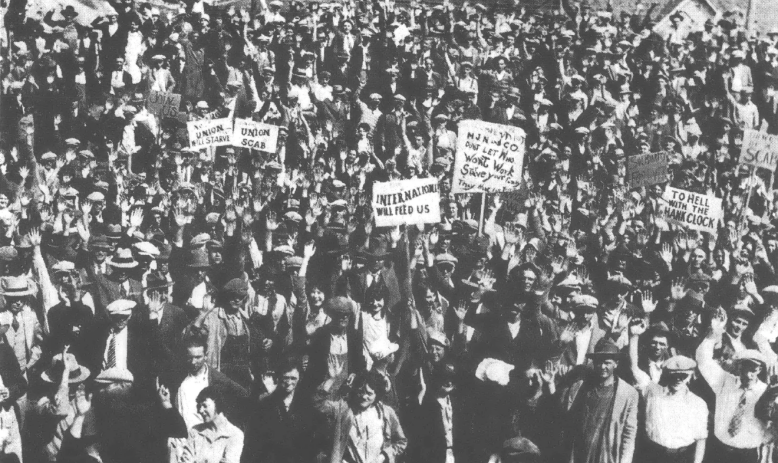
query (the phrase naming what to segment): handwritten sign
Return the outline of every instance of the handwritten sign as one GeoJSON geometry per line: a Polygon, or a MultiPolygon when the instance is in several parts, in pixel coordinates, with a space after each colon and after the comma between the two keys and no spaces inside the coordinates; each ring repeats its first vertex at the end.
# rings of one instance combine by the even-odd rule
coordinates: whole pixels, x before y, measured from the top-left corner
{"type": "Polygon", "coordinates": [[[225,146],[230,145],[232,130],[232,121],[228,118],[207,120],[193,121],[187,122],[188,135],[191,148],[199,149],[208,147],[225,146]]]}
{"type": "Polygon", "coordinates": [[[766,169],[775,172],[778,161],[778,136],[760,132],[750,129],[746,129],[744,133],[740,158],[740,163],[766,169]]]}
{"type": "Polygon", "coordinates": [[[373,196],[372,203],[375,220],[375,225],[381,227],[405,224],[436,223],[440,222],[440,196],[437,179],[433,178],[403,180],[387,182],[378,182],[373,185],[373,196]]]}
{"type": "Polygon", "coordinates": [[[168,117],[177,118],[179,117],[179,110],[181,102],[181,94],[167,93],[156,91],[151,91],[147,101],[148,111],[157,116],[160,120],[168,117]]]}
{"type": "Polygon", "coordinates": [[[521,186],[526,134],[521,128],[473,120],[460,121],[452,189],[453,193],[490,192],[513,191],[521,186]]]}
{"type": "Polygon", "coordinates": [[[634,189],[666,182],[668,178],[668,157],[666,152],[661,152],[630,156],[626,158],[627,178],[627,184],[630,189],[634,189]]]}
{"type": "Polygon", "coordinates": [[[713,196],[705,195],[667,186],[662,197],[664,203],[661,208],[661,213],[666,221],[687,228],[717,234],[718,220],[723,217],[722,206],[722,200],[713,196]]]}
{"type": "Polygon", "coordinates": [[[231,142],[233,146],[241,148],[249,148],[261,151],[274,153],[276,151],[279,128],[276,126],[254,121],[249,119],[243,119],[237,118],[235,123],[231,142]]]}

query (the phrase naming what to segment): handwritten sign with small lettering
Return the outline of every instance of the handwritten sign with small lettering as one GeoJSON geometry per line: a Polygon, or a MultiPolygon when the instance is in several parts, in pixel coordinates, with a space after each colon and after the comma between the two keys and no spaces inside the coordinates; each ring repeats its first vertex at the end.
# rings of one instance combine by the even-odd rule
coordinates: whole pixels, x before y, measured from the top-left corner
{"type": "Polygon", "coordinates": [[[453,193],[462,193],[485,192],[489,193],[519,190],[522,180],[522,172],[526,146],[526,132],[521,128],[497,124],[476,120],[465,120],[460,122],[452,190],[453,193]]]}

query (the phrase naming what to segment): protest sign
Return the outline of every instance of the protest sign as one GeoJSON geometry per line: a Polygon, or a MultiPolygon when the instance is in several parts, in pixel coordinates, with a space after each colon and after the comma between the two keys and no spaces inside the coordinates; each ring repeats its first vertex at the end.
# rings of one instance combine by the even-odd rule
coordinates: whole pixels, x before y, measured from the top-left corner
{"type": "Polygon", "coordinates": [[[666,182],[668,178],[668,157],[666,152],[661,152],[630,156],[626,158],[627,178],[627,184],[630,189],[634,189],[666,182]]]}
{"type": "Polygon", "coordinates": [[[722,206],[722,199],[711,196],[687,191],[667,186],[662,197],[664,203],[661,209],[663,217],[667,222],[691,229],[708,232],[713,234],[717,233],[719,219],[723,217],[722,206]]]}
{"type": "Polygon", "coordinates": [[[187,122],[190,147],[196,149],[210,147],[230,145],[232,130],[232,121],[228,118],[194,121],[187,122]]]}
{"type": "Polygon", "coordinates": [[[241,148],[249,148],[266,152],[276,152],[279,127],[247,119],[243,119],[237,118],[235,123],[231,142],[233,146],[241,148]]]}
{"type": "Polygon", "coordinates": [[[740,163],[766,169],[775,172],[778,161],[778,136],[760,132],[750,129],[746,129],[744,133],[740,158],[740,163]]]}
{"type": "Polygon", "coordinates": [[[491,192],[512,191],[517,189],[521,186],[526,134],[522,128],[514,127],[474,120],[460,121],[452,189],[453,193],[491,192]]]}
{"type": "Polygon", "coordinates": [[[403,224],[436,223],[440,222],[440,196],[437,179],[433,178],[403,180],[387,182],[375,183],[373,187],[373,196],[372,203],[376,226],[394,226],[403,224]]]}
{"type": "Polygon", "coordinates": [[[169,117],[178,118],[179,114],[179,109],[181,101],[181,94],[168,93],[151,90],[147,102],[147,107],[149,112],[157,116],[160,120],[169,117]]]}

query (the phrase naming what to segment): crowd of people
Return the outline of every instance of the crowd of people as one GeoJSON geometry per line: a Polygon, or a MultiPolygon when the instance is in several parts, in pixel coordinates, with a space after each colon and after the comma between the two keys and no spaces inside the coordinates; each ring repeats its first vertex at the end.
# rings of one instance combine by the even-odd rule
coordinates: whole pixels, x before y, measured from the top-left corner
{"type": "Polygon", "coordinates": [[[352,0],[335,3],[255,1],[249,6],[215,6],[194,0],[159,5],[113,0],[89,23],[71,5],[38,12],[23,0],[10,0],[5,11],[0,133],[0,462],[397,463],[771,463],[778,399],[778,212],[771,171],[743,164],[740,150],[747,130],[778,134],[778,33],[750,35],[739,12],[727,12],[698,31],[683,13],[672,14],[669,34],[655,33],[657,3],[614,13],[612,6],[562,3],[562,10],[536,11],[518,3],[463,4],[352,0]],[[454,194],[459,122],[477,120],[521,128],[527,136],[519,191],[454,194]],[[377,181],[436,178],[441,212],[440,223],[376,227],[371,194],[377,181]],[[191,147],[188,126],[213,119],[249,119],[278,127],[277,148],[271,152],[233,146],[191,147]],[[721,199],[723,212],[710,233],[678,225],[661,212],[666,186],[721,199]],[[669,173],[656,184],[631,189],[624,170],[629,156],[665,152],[669,173]],[[148,102],[159,94],[180,95],[180,106],[161,111],[148,102]]]}

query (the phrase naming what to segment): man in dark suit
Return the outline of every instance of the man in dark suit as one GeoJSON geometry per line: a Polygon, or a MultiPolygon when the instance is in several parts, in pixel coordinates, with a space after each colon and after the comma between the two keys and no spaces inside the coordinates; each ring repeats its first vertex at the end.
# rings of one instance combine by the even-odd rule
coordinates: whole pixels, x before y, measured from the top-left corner
{"type": "Polygon", "coordinates": [[[109,276],[104,274],[95,276],[95,285],[94,289],[95,293],[96,317],[104,316],[106,308],[111,302],[120,299],[126,299],[141,303],[142,285],[140,281],[130,278],[130,271],[139,265],[134,258],[130,249],[124,248],[118,248],[113,256],[109,257],[107,260],[108,265],[112,268],[112,272],[109,276]]]}
{"type": "Polygon", "coordinates": [[[94,376],[105,370],[120,371],[129,371],[134,377],[133,385],[138,390],[153,391],[152,384],[154,378],[150,375],[149,362],[151,355],[148,346],[148,334],[140,320],[130,321],[137,306],[136,302],[125,299],[118,299],[106,306],[107,318],[95,321],[76,341],[71,349],[79,362],[87,366],[94,376]]]}
{"type": "Polygon", "coordinates": [[[418,458],[414,461],[429,463],[445,463],[449,454],[453,455],[455,462],[462,459],[462,445],[460,423],[463,418],[461,404],[454,392],[454,383],[456,372],[452,364],[446,364],[433,374],[429,392],[425,397],[415,417],[414,424],[416,430],[415,437],[415,442],[419,443],[416,448],[418,458]]]}
{"type": "Polygon", "coordinates": [[[247,425],[244,448],[240,461],[246,463],[258,462],[273,463],[292,463],[312,461],[317,446],[310,444],[312,421],[311,409],[305,398],[295,392],[300,376],[300,367],[294,362],[286,362],[277,369],[277,388],[272,394],[261,400],[254,410],[247,425]]]}
{"type": "Polygon", "coordinates": [[[103,76],[102,86],[105,92],[117,95],[124,93],[132,94],[134,89],[132,77],[124,68],[124,57],[116,57],[113,62],[110,71],[106,72],[103,76]]]}
{"type": "MultiPolygon", "coordinates": [[[[365,295],[370,286],[384,284],[388,290],[388,297],[384,304],[391,314],[401,301],[398,277],[395,270],[396,265],[386,265],[386,260],[391,256],[381,249],[366,252],[367,264],[358,271],[344,274],[336,284],[338,295],[346,296],[361,304],[365,303],[365,295]]],[[[395,251],[391,257],[401,254],[395,251]]]]}
{"type": "Polygon", "coordinates": [[[183,309],[168,302],[168,287],[173,284],[157,273],[152,273],[147,279],[146,293],[147,303],[139,309],[139,319],[148,324],[148,331],[153,364],[152,369],[154,375],[159,375],[172,370],[179,364],[183,332],[189,321],[187,316],[183,309]]]}
{"type": "Polygon", "coordinates": [[[376,149],[378,156],[382,159],[387,159],[398,155],[398,149],[404,146],[403,136],[404,132],[404,126],[407,115],[404,108],[407,98],[400,93],[393,95],[392,99],[394,106],[391,111],[384,113],[378,120],[376,127],[376,149]]]}

